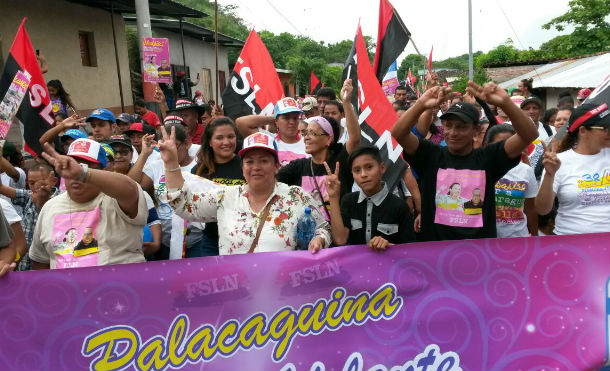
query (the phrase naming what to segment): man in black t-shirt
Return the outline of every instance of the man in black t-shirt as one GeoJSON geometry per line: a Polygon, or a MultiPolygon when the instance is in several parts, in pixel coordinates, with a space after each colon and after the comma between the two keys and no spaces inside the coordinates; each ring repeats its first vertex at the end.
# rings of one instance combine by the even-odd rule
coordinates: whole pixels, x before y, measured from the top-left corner
{"type": "Polygon", "coordinates": [[[494,143],[482,148],[473,149],[473,140],[479,131],[479,111],[471,104],[459,102],[450,107],[441,117],[447,147],[441,147],[425,139],[419,139],[410,131],[424,111],[438,107],[443,102],[450,98],[450,88],[434,87],[426,91],[414,105],[400,117],[394,126],[392,134],[404,149],[403,155],[420,176],[422,193],[421,236],[425,241],[496,237],[494,185],[507,171],[518,164],[522,152],[538,135],[536,128],[528,116],[512,102],[506,92],[491,82],[482,87],[470,82],[467,90],[469,94],[501,108],[509,117],[516,131],[514,135],[504,141],[494,143]],[[472,200],[466,199],[449,191],[453,184],[460,184],[460,195],[472,195],[472,200]]]}

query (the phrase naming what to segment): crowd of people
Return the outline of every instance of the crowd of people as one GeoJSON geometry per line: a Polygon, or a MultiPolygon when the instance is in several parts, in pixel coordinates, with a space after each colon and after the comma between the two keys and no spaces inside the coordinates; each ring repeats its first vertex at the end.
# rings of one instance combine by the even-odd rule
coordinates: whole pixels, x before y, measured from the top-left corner
{"type": "Polygon", "coordinates": [[[162,121],[140,98],[134,102],[134,113],[115,114],[101,107],[80,118],[71,98],[58,79],[47,82],[57,123],[39,139],[45,152],[26,166],[21,150],[13,143],[4,142],[0,159],[0,276],[12,270],[55,269],[234,254],[294,250],[299,248],[298,224],[307,213],[316,223],[306,247],[311,253],[339,245],[364,245],[381,252],[392,245],[426,241],[610,232],[610,112],[606,104],[581,103],[592,91],[581,89],[575,103],[569,94],[562,96],[557,107],[545,109],[528,79],[507,92],[491,82],[480,86],[471,81],[465,92],[455,92],[431,73],[426,91],[417,99],[405,85],[397,87],[392,107],[399,115],[390,133],[402,147],[406,170],[397,185],[384,183],[386,164],[379,149],[363,139],[356,111],[350,101],[354,88],[350,79],[345,81],[339,94],[326,86],[310,97],[279,99],[272,116],[254,115],[233,118],[225,117],[220,106],[207,104],[199,91],[191,98],[182,94],[191,88],[186,82],[176,84],[179,93],[162,121]]]}

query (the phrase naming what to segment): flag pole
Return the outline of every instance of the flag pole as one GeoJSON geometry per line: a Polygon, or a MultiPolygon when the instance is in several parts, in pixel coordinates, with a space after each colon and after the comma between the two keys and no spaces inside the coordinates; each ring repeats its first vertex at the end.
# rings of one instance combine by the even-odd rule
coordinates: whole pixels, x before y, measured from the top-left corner
{"type": "Polygon", "coordinates": [[[468,61],[469,67],[469,80],[473,80],[474,75],[473,66],[473,62],[472,41],[472,7],[471,0],[468,0],[468,18],[469,40],[469,57],[468,61]]]}
{"type": "Polygon", "coordinates": [[[215,87],[216,85],[215,94],[215,103],[219,105],[218,95],[219,97],[219,81],[218,58],[219,51],[218,36],[218,7],[217,0],[215,0],[215,70],[216,78],[215,87]]]}

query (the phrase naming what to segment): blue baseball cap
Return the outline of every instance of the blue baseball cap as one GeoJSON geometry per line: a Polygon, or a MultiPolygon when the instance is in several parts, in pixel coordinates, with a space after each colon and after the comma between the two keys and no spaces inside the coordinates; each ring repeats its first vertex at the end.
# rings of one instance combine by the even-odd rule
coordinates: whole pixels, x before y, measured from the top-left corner
{"type": "Polygon", "coordinates": [[[112,112],[104,108],[98,108],[91,113],[86,120],[86,122],[90,122],[93,118],[97,118],[101,120],[108,121],[112,123],[116,123],[116,118],[112,112]]]}
{"type": "Polygon", "coordinates": [[[287,97],[283,98],[276,103],[274,110],[274,116],[276,119],[279,115],[294,112],[302,113],[302,111],[299,107],[296,101],[293,98],[287,97]]]}
{"type": "Polygon", "coordinates": [[[61,140],[65,140],[67,138],[71,138],[75,140],[81,138],[87,138],[87,135],[80,130],[76,129],[68,129],[60,138],[61,140]]]}
{"type": "Polygon", "coordinates": [[[79,138],[70,144],[67,155],[73,157],[90,162],[101,164],[102,168],[106,168],[107,164],[107,158],[106,160],[107,153],[103,146],[99,143],[91,139],[79,138]]]}

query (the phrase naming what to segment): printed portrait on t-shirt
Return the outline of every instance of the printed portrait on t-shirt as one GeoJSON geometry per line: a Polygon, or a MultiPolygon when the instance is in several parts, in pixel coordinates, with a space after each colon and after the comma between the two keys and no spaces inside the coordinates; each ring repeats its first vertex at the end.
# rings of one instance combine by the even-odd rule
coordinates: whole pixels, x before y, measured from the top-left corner
{"type": "Polygon", "coordinates": [[[478,188],[473,189],[471,198],[468,202],[464,203],[464,213],[468,215],[482,214],[483,201],[482,198],[482,191],[478,188]]]}
{"type": "Polygon", "coordinates": [[[99,222],[100,209],[97,207],[90,211],[76,212],[56,215],[53,219],[52,231],[53,239],[53,251],[55,256],[57,269],[96,266],[98,265],[98,255],[99,249],[97,235],[97,229],[99,222]]]}
{"type": "Polygon", "coordinates": [[[439,169],[437,173],[435,223],[451,226],[462,227],[483,227],[482,214],[482,210],[485,197],[485,172],[481,170],[475,170],[439,169]]]}

